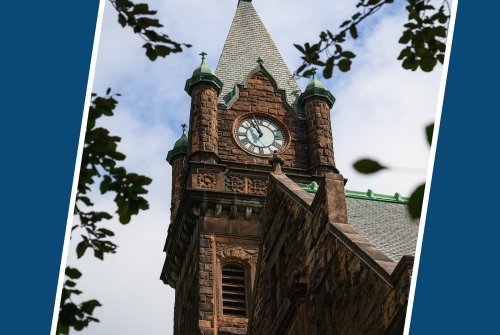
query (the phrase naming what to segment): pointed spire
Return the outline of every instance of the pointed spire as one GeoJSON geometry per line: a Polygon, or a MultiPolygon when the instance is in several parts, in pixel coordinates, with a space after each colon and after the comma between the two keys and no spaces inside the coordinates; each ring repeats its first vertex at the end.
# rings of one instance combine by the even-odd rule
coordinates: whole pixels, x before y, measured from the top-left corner
{"type": "Polygon", "coordinates": [[[301,107],[297,105],[297,99],[301,91],[269,34],[256,11],[251,1],[239,0],[236,11],[218,64],[215,73],[220,80],[225,84],[219,96],[219,102],[225,104],[231,99],[231,92],[237,84],[243,84],[248,75],[256,68],[255,60],[261,58],[257,65],[262,67],[265,61],[265,70],[271,75],[277,84],[278,88],[286,91],[286,100],[296,114],[303,115],[303,111],[301,107]]]}

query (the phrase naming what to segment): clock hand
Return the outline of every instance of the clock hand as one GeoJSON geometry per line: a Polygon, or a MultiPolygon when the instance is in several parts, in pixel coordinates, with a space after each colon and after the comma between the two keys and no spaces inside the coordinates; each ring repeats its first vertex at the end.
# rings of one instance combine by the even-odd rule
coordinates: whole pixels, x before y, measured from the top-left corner
{"type": "Polygon", "coordinates": [[[261,130],[259,125],[258,124],[257,120],[256,120],[255,116],[252,116],[253,120],[252,120],[259,134],[259,138],[263,136],[263,134],[261,130]]]}

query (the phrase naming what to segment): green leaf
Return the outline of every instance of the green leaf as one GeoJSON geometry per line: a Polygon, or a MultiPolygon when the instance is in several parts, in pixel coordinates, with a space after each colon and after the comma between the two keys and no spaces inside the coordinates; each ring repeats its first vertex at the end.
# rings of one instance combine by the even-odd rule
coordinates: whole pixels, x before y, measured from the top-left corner
{"type": "Polygon", "coordinates": [[[69,287],[74,287],[76,286],[76,282],[70,280],[66,280],[64,285],[65,285],[69,287]]]}
{"type": "Polygon", "coordinates": [[[163,45],[156,45],[155,50],[158,55],[162,57],[164,57],[170,54],[171,50],[172,49],[163,45]]]}
{"type": "Polygon", "coordinates": [[[429,125],[425,128],[425,130],[428,144],[431,145],[432,143],[433,134],[434,130],[434,123],[433,123],[429,125]]]}
{"type": "Polygon", "coordinates": [[[343,52],[342,52],[341,56],[343,56],[343,57],[351,59],[351,58],[355,58],[356,56],[353,52],[349,51],[345,51],[343,52]]]}
{"type": "Polygon", "coordinates": [[[67,325],[65,325],[60,322],[58,322],[57,327],[56,333],[59,334],[64,335],[68,335],[69,333],[69,326],[67,325]]]}
{"type": "Polygon", "coordinates": [[[357,29],[355,25],[351,25],[349,29],[349,31],[353,39],[357,39],[358,35],[357,29]]]}
{"type": "Polygon", "coordinates": [[[104,228],[99,228],[98,231],[102,233],[106,236],[113,236],[115,235],[114,232],[104,228]]]}
{"type": "Polygon", "coordinates": [[[349,20],[347,20],[345,21],[341,24],[339,28],[342,28],[346,26],[352,22],[349,20]]]}
{"type": "Polygon", "coordinates": [[[92,315],[95,308],[99,306],[102,306],[100,302],[97,300],[93,299],[82,303],[81,305],[81,309],[86,313],[92,315]]]}
{"type": "Polygon", "coordinates": [[[119,24],[123,27],[125,27],[127,23],[127,19],[126,18],[123,14],[120,13],[118,16],[118,20],[119,24]]]}
{"type": "Polygon", "coordinates": [[[421,214],[422,207],[425,189],[425,184],[421,184],[423,185],[418,186],[415,190],[411,195],[408,202],[408,207],[410,215],[413,219],[415,219],[420,218],[421,214]]]}
{"type": "Polygon", "coordinates": [[[351,60],[347,59],[343,59],[339,61],[338,65],[339,69],[343,72],[345,72],[349,71],[352,63],[351,60]]]}
{"type": "Polygon", "coordinates": [[[387,168],[376,161],[369,159],[362,159],[358,161],[352,166],[355,168],[356,172],[357,171],[364,174],[371,174],[387,168]]]}
{"type": "Polygon", "coordinates": [[[69,267],[66,267],[65,272],[66,276],[67,276],[72,279],[76,279],[80,278],[82,274],[81,273],[78,269],[69,267]]]}
{"type": "Polygon", "coordinates": [[[78,244],[76,249],[77,257],[80,258],[85,254],[85,252],[89,246],[88,241],[84,240],[85,241],[82,241],[78,244]]]}
{"type": "Polygon", "coordinates": [[[420,62],[420,68],[425,72],[431,72],[434,68],[437,63],[437,59],[433,58],[422,58],[420,62]]]}
{"type": "Polygon", "coordinates": [[[156,60],[156,59],[158,55],[157,54],[150,43],[147,43],[142,46],[145,48],[146,48],[146,54],[148,58],[152,61],[156,60]]]}
{"type": "Polygon", "coordinates": [[[323,77],[327,79],[331,78],[333,73],[334,63],[334,57],[332,56],[327,60],[326,65],[323,70],[323,77]]]}

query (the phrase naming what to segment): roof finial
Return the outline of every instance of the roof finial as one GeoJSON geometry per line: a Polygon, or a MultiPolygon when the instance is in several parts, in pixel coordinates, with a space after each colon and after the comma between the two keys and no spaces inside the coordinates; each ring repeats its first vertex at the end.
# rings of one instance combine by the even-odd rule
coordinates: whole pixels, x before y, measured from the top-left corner
{"type": "Polygon", "coordinates": [[[268,161],[273,167],[273,173],[280,174],[282,174],[281,165],[282,167],[285,163],[285,161],[278,155],[278,151],[276,150],[274,150],[273,155],[268,161]]]}
{"type": "Polygon", "coordinates": [[[311,70],[311,72],[313,76],[313,79],[316,75],[317,68],[316,67],[312,67],[311,70]]]}
{"type": "Polygon", "coordinates": [[[260,66],[262,66],[264,62],[260,56],[259,55],[257,62],[259,65],[260,66]]]}
{"type": "Polygon", "coordinates": [[[202,62],[205,60],[205,56],[208,54],[203,51],[198,55],[202,56],[202,62]]]}
{"type": "Polygon", "coordinates": [[[183,130],[183,135],[185,135],[185,133],[187,126],[184,122],[182,125],[181,123],[182,132],[183,130]]]}

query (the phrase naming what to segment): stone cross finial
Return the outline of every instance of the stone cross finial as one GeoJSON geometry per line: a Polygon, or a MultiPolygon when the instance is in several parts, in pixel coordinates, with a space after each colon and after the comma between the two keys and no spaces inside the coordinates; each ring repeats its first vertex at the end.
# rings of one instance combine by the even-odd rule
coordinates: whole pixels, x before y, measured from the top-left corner
{"type": "Polygon", "coordinates": [[[205,59],[205,56],[208,54],[204,52],[204,51],[202,52],[198,55],[202,56],[202,61],[206,60],[205,59]]]}
{"type": "Polygon", "coordinates": [[[281,167],[285,163],[283,159],[277,154],[278,152],[279,151],[275,150],[272,157],[269,159],[269,163],[273,166],[273,173],[282,174],[281,167]]]}
{"type": "Polygon", "coordinates": [[[181,127],[182,129],[184,135],[187,127],[187,126],[184,122],[182,125],[181,123],[181,127]]]}
{"type": "Polygon", "coordinates": [[[316,74],[317,67],[316,69],[316,67],[312,67],[311,70],[312,75],[315,76],[316,74]]]}
{"type": "Polygon", "coordinates": [[[262,66],[264,62],[261,57],[258,57],[257,63],[261,66],[262,66]]]}

